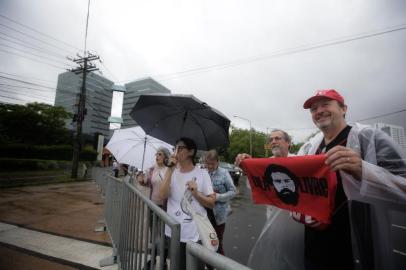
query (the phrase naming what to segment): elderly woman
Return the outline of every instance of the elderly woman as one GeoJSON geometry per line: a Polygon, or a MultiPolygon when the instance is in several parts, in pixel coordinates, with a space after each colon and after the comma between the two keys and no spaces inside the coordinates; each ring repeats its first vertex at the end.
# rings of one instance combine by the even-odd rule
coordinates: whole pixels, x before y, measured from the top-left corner
{"type": "MultiPolygon", "coordinates": [[[[226,169],[219,167],[219,158],[218,154],[216,150],[211,150],[206,153],[205,158],[205,164],[210,176],[212,183],[214,192],[216,193],[216,199],[214,208],[208,210],[208,216],[216,232],[219,239],[219,247],[217,252],[224,255],[223,242],[223,236],[225,229],[225,225],[227,218],[227,207],[229,206],[229,202],[236,194],[236,189],[233,183],[233,181],[229,173],[226,169]]],[[[209,269],[213,269],[210,266],[209,269]]]]}
{"type": "Polygon", "coordinates": [[[146,176],[142,174],[136,177],[138,181],[141,185],[150,187],[150,199],[159,206],[164,209],[166,207],[166,203],[160,196],[160,186],[164,179],[168,167],[165,166],[165,162],[170,156],[170,151],[164,147],[159,147],[155,155],[156,164],[149,169],[148,170],[146,176]]]}

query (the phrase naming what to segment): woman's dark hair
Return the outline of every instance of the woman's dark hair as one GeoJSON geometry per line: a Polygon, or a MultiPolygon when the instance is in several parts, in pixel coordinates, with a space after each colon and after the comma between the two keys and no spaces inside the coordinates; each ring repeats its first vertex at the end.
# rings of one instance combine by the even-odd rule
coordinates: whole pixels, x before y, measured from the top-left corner
{"type": "Polygon", "coordinates": [[[196,165],[195,157],[197,152],[197,148],[196,143],[191,139],[186,137],[182,137],[176,141],[175,146],[179,143],[177,142],[183,142],[188,150],[194,150],[192,155],[191,158],[193,165],[196,165]]]}

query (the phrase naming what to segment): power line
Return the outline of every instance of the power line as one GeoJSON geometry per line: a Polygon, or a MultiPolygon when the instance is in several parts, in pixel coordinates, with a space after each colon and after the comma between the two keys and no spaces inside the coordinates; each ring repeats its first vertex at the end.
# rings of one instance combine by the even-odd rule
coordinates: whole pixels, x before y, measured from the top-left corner
{"type": "Polygon", "coordinates": [[[10,78],[3,76],[0,75],[0,79],[7,80],[15,81],[16,82],[26,84],[40,87],[45,88],[52,90],[52,92],[48,90],[35,88],[33,87],[29,87],[21,85],[20,85],[0,84],[1,85],[17,88],[24,89],[28,89],[42,92],[46,92],[55,95],[58,93],[65,93],[71,95],[77,93],[75,92],[74,92],[69,89],[62,88],[58,87],[56,88],[29,82],[15,79],[14,78],[10,78]]]}
{"type": "Polygon", "coordinates": [[[28,59],[32,61],[48,65],[59,69],[63,69],[66,70],[66,68],[64,67],[57,66],[50,63],[46,62],[36,59],[19,54],[12,52],[6,50],[0,49],[0,51],[10,54],[11,54],[24,58],[28,59]]]}
{"type": "Polygon", "coordinates": [[[58,60],[54,59],[44,56],[40,55],[24,50],[5,44],[1,44],[0,42],[0,46],[1,46],[5,47],[10,48],[19,52],[20,52],[34,56],[42,58],[53,61],[54,62],[65,65],[65,64],[71,67],[73,67],[73,66],[67,63],[59,62],[58,60]]]}
{"type": "Polygon", "coordinates": [[[10,90],[12,89],[4,88],[0,88],[0,89],[2,92],[6,92],[8,93],[21,95],[34,98],[41,99],[49,99],[50,102],[52,99],[52,98],[40,95],[33,95],[25,93],[21,93],[10,90]]]}
{"type": "Polygon", "coordinates": [[[56,38],[44,33],[37,30],[33,28],[21,23],[14,20],[2,14],[0,14],[0,18],[1,17],[12,22],[28,29],[35,32],[61,43],[77,50],[81,50],[80,49],[76,47],[61,40],[57,39],[56,38]]]}
{"type": "Polygon", "coordinates": [[[42,40],[29,34],[23,32],[7,25],[0,23],[0,26],[7,28],[13,31],[30,38],[37,41],[41,42],[47,45],[55,48],[59,50],[64,51],[70,54],[72,52],[65,49],[57,46],[48,42],[42,40]]]}
{"type": "MultiPolygon", "coordinates": [[[[33,50],[34,50],[51,55],[61,58],[66,59],[66,56],[56,53],[47,49],[41,48],[43,47],[34,46],[30,46],[25,43],[15,42],[17,41],[10,40],[10,38],[0,37],[0,39],[1,39],[7,42],[13,43],[20,46],[32,49],[33,50]]],[[[0,32],[0,34],[4,34],[2,33],[0,32]]]]}
{"type": "Polygon", "coordinates": [[[85,31],[84,48],[84,57],[86,57],[87,41],[88,30],[88,26],[90,10],[90,0],[88,0],[88,5],[86,21],[85,31]]]}
{"type": "MultiPolygon", "coordinates": [[[[55,92],[50,92],[49,90],[41,89],[30,87],[25,86],[17,85],[6,84],[0,83],[0,86],[6,86],[14,88],[25,89],[37,91],[51,94],[55,94],[57,92],[53,91],[55,92]]],[[[53,90],[55,90],[54,88],[53,90]]],[[[62,89],[61,91],[63,91],[62,89]]]]}
{"type": "MultiPolygon", "coordinates": [[[[5,76],[0,75],[0,78],[4,79],[18,82],[27,84],[31,85],[38,86],[50,89],[56,89],[53,87],[47,86],[36,83],[34,83],[26,81],[13,78],[12,78],[5,76]]],[[[5,72],[0,72],[0,73],[4,73],[5,72]]]]}
{"type": "MultiPolygon", "coordinates": [[[[25,100],[14,97],[5,96],[0,94],[0,97],[5,98],[12,100],[17,100],[22,101],[26,103],[30,102],[30,100],[25,100]]],[[[14,104],[11,102],[3,101],[4,102],[8,102],[6,103],[14,104]]]]}
{"type": "Polygon", "coordinates": [[[46,85],[30,82],[21,80],[0,75],[0,79],[6,80],[13,81],[26,84],[31,85],[42,87],[50,89],[55,90],[55,87],[51,87],[46,85]]]}
{"type": "MultiPolygon", "coordinates": [[[[23,80],[21,80],[0,75],[0,80],[2,79],[7,81],[11,81],[19,83],[26,84],[43,88],[51,89],[55,94],[57,92],[71,94],[76,93],[76,91],[71,91],[73,90],[77,90],[79,89],[72,88],[70,89],[58,87],[52,87],[37,83],[30,82],[23,80]]],[[[89,96],[93,98],[100,98],[101,100],[100,96],[107,98],[112,98],[106,94],[102,92],[98,92],[98,96],[90,95],[89,96]]],[[[87,81],[86,84],[88,85],[92,85],[93,87],[97,87],[105,90],[109,90],[105,88],[95,84],[90,81],[87,81]]],[[[38,88],[31,88],[23,86],[17,86],[19,87],[30,88],[28,89],[38,90],[38,88]]],[[[92,93],[96,92],[90,89],[86,89],[92,93]]],[[[40,91],[45,91],[41,89],[40,89],[40,91]]]]}
{"type": "Polygon", "coordinates": [[[110,74],[117,82],[118,80],[118,79],[104,63],[105,62],[100,60],[100,62],[102,65],[110,74]]]}
{"type": "Polygon", "coordinates": [[[384,117],[396,114],[403,112],[406,112],[406,109],[402,109],[402,110],[395,111],[390,113],[383,114],[372,117],[362,119],[358,120],[354,121],[356,122],[359,122],[375,119],[384,117]]]}
{"type": "MultiPolygon", "coordinates": [[[[210,71],[224,69],[254,62],[266,60],[272,58],[294,54],[298,53],[341,44],[368,38],[398,31],[406,30],[406,24],[396,25],[397,26],[388,27],[382,30],[362,34],[339,38],[327,41],[299,46],[284,50],[280,50],[270,54],[265,54],[242,59],[224,63],[201,67],[199,67],[173,73],[152,75],[151,77],[158,78],[162,81],[167,80],[174,79],[179,77],[188,76],[210,71]]],[[[129,80],[125,81],[120,82],[128,82],[129,80]]]]}
{"type": "MultiPolygon", "coordinates": [[[[32,77],[24,76],[19,75],[5,72],[1,71],[0,72],[2,74],[4,74],[16,77],[23,78],[32,79],[34,80],[46,82],[54,84],[55,82],[42,79],[32,77]]],[[[14,79],[13,77],[12,79],[14,79]]]]}
{"type": "MultiPolygon", "coordinates": [[[[110,74],[117,83],[119,81],[117,75],[116,77],[112,71],[111,73],[111,70],[106,66],[104,62],[105,62],[104,60],[100,59],[99,61],[108,73],[110,73],[110,74]]],[[[102,55],[96,51],[93,51],[98,55],[102,55]]]]}

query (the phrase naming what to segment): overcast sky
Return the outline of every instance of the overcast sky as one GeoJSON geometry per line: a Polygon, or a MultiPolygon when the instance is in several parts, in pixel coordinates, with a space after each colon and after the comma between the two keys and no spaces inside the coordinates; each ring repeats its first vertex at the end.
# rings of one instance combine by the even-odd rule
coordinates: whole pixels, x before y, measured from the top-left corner
{"type": "MultiPolygon", "coordinates": [[[[250,120],[255,129],[263,131],[274,128],[282,128],[292,134],[296,142],[304,139],[314,128],[309,112],[302,108],[303,102],[318,89],[334,88],[340,91],[349,107],[347,117],[350,122],[387,114],[391,115],[366,121],[362,123],[383,122],[406,126],[406,1],[374,0],[321,0],[317,1],[259,0],[201,0],[175,1],[91,0],[87,47],[90,52],[99,54],[104,64],[96,63],[105,76],[116,83],[123,83],[151,76],[175,93],[192,94],[227,115],[235,126],[248,129],[248,121],[232,117],[236,115],[250,120]]],[[[58,74],[69,64],[75,65],[62,57],[83,53],[87,7],[87,0],[0,0],[0,76],[18,75],[20,79],[55,88],[58,74]],[[22,26],[27,26],[50,37],[45,36],[22,26]],[[32,38],[41,39],[49,44],[41,42],[32,38]],[[35,54],[44,56],[39,59],[35,54]]],[[[46,87],[42,92],[10,86],[17,83],[0,77],[0,101],[21,103],[25,100],[53,103],[54,91],[46,87]]]]}

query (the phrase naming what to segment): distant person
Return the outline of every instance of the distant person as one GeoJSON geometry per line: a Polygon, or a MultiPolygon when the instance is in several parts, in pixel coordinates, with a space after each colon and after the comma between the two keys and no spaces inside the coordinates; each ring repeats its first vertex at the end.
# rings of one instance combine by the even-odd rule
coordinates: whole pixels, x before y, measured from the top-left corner
{"type": "Polygon", "coordinates": [[[88,167],[87,166],[85,162],[83,162],[82,165],[82,178],[86,178],[87,176],[88,167]]]}
{"type": "MultiPolygon", "coordinates": [[[[163,200],[168,199],[167,208],[167,213],[180,223],[181,228],[180,235],[180,264],[178,269],[182,270],[186,269],[186,244],[188,241],[199,242],[199,234],[196,225],[190,216],[182,210],[181,202],[186,189],[188,189],[192,192],[191,205],[195,211],[206,217],[207,215],[205,208],[213,208],[215,204],[215,195],[208,171],[195,166],[195,157],[197,150],[196,144],[192,139],[186,138],[180,138],[175,145],[175,151],[169,160],[170,163],[175,165],[168,169],[163,182],[160,187],[160,195],[163,200]]],[[[169,227],[165,225],[165,235],[171,238],[171,231],[169,227]]],[[[202,270],[205,267],[201,265],[202,270]]]]}
{"type": "Polygon", "coordinates": [[[102,167],[108,167],[110,166],[109,161],[109,159],[111,155],[111,153],[107,148],[103,147],[102,156],[102,167]]]}
{"type": "Polygon", "coordinates": [[[288,204],[296,206],[298,203],[299,193],[298,189],[299,183],[296,175],[295,175],[290,171],[286,168],[282,166],[274,164],[270,164],[266,169],[264,178],[274,189],[279,199],[286,204],[288,204]]]}
{"type": "MultiPolygon", "coordinates": [[[[395,142],[382,131],[356,124],[352,125],[347,124],[345,118],[348,109],[343,97],[334,89],[316,91],[315,95],[306,100],[303,105],[304,109],[309,109],[313,122],[322,132],[301,147],[299,154],[303,155],[320,154],[325,154],[327,158],[326,163],[337,175],[337,190],[335,196],[335,205],[332,216],[332,222],[327,226],[310,217],[295,219],[301,222],[305,221],[305,264],[306,270],[321,269],[381,269],[389,267],[394,261],[385,264],[385,260],[393,260],[392,256],[373,256],[383,247],[379,245],[374,247],[374,243],[387,243],[391,224],[388,215],[380,206],[380,202],[391,201],[404,206],[406,202],[406,155],[395,142]],[[374,263],[379,261],[383,262],[378,266],[374,263]],[[371,233],[376,225],[375,231],[380,233],[371,233]]],[[[406,217],[404,213],[399,212],[395,215],[400,219],[406,217]]]]}
{"type": "Polygon", "coordinates": [[[216,150],[211,150],[206,153],[205,158],[205,166],[209,173],[212,183],[214,192],[216,193],[216,200],[214,208],[208,210],[210,220],[213,226],[216,231],[219,241],[219,246],[217,252],[224,255],[223,242],[223,234],[224,234],[227,217],[227,209],[229,205],[229,201],[236,195],[236,189],[234,185],[231,177],[229,173],[226,169],[219,167],[219,158],[218,154],[216,150]]]}
{"type": "Polygon", "coordinates": [[[117,178],[119,174],[120,166],[121,165],[117,162],[118,161],[114,159],[112,167],[113,167],[113,171],[114,177],[116,177],[117,178]]]}
{"type": "Polygon", "coordinates": [[[122,164],[122,168],[123,170],[124,176],[127,176],[129,172],[128,169],[129,171],[129,165],[127,164],[122,164]]]}

